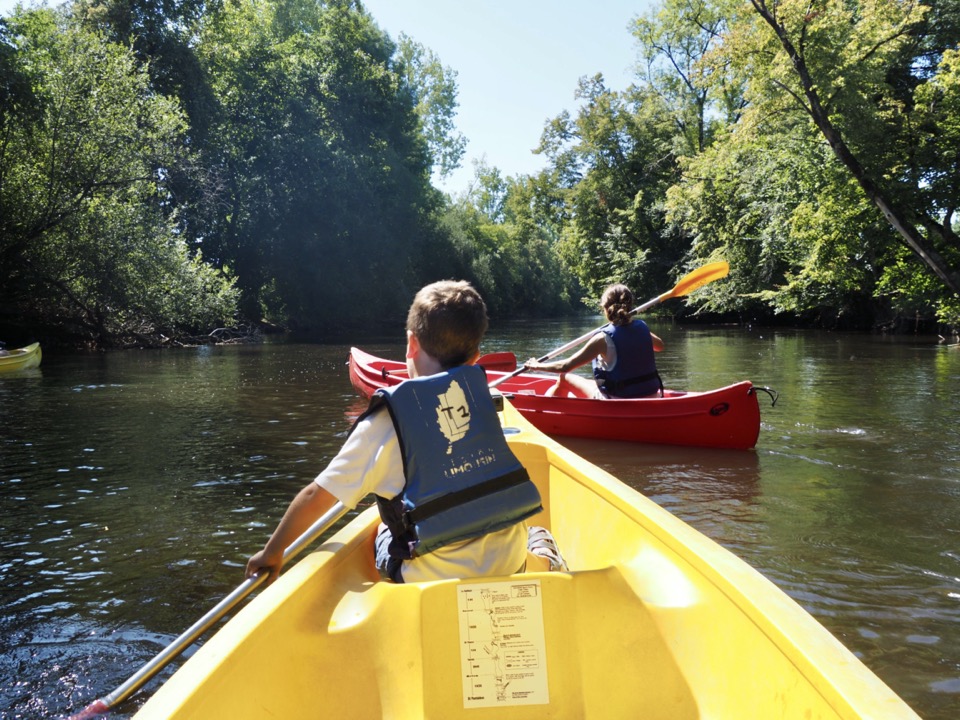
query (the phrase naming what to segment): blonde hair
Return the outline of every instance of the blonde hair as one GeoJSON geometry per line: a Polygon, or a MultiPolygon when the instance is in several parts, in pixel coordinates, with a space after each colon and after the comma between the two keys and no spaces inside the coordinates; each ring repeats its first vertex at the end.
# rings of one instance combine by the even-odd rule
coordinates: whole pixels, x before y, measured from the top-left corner
{"type": "Polygon", "coordinates": [[[610,285],[606,288],[601,298],[601,306],[607,319],[616,326],[622,326],[628,324],[633,316],[634,296],[627,286],[618,283],[610,285]]]}
{"type": "Polygon", "coordinates": [[[427,285],[417,292],[408,313],[406,329],[416,337],[424,351],[437,360],[444,369],[467,363],[479,353],[480,343],[488,327],[488,319],[485,303],[477,291],[466,281],[443,280],[427,285]]]}

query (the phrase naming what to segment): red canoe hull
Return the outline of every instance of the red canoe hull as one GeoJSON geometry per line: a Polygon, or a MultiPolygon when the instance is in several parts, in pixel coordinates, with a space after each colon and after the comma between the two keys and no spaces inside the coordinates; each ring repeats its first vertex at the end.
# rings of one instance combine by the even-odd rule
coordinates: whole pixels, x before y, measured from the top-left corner
{"type": "MultiPolygon", "coordinates": [[[[711,391],[689,392],[666,390],[663,398],[597,400],[578,398],[547,397],[543,393],[555,383],[555,376],[532,373],[522,373],[501,383],[498,388],[531,423],[543,432],[553,435],[649,443],[735,449],[754,448],[759,435],[760,415],[756,391],[750,381],[744,381],[711,391]]],[[[351,383],[361,395],[368,397],[379,388],[397,384],[408,377],[405,363],[378,358],[356,348],[351,348],[349,366],[351,383]]],[[[491,382],[507,374],[488,370],[488,377],[491,382]]]]}

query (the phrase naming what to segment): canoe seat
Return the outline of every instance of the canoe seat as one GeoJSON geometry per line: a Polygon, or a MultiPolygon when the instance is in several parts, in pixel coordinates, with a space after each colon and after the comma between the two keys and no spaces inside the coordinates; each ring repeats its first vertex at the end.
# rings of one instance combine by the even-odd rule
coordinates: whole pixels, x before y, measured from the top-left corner
{"type": "Polygon", "coordinates": [[[314,639],[324,646],[323,656],[344,663],[360,657],[364,666],[373,659],[375,665],[394,664],[392,672],[380,672],[370,688],[351,706],[352,717],[378,717],[385,708],[409,707],[407,717],[447,719],[457,717],[510,719],[543,718],[697,718],[696,703],[656,626],[617,566],[600,569],[565,573],[529,573],[498,578],[399,585],[377,582],[360,593],[347,593],[320,630],[326,637],[314,639]],[[331,652],[331,642],[342,645],[342,653],[331,652]]]}

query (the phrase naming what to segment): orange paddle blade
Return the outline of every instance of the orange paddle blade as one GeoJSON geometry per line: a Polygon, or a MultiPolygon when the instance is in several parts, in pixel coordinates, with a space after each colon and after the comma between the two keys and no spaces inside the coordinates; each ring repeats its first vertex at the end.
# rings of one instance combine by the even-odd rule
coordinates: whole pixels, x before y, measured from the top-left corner
{"type": "Polygon", "coordinates": [[[729,272],[729,264],[725,261],[719,261],[703,266],[685,275],[670,291],[659,297],[663,299],[685,296],[709,283],[727,276],[729,272]]]}

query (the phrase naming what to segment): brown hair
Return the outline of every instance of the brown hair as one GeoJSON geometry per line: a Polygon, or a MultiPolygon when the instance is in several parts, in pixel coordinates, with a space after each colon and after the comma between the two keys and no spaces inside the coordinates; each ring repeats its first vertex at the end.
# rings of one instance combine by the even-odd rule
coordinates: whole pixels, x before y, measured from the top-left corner
{"type": "Polygon", "coordinates": [[[469,362],[479,351],[480,343],[488,327],[488,321],[485,303],[477,291],[466,281],[445,280],[433,283],[424,287],[416,294],[408,313],[406,329],[416,337],[424,351],[434,358],[446,369],[469,362]]]}
{"type": "Polygon", "coordinates": [[[616,326],[628,325],[633,316],[634,296],[627,286],[618,283],[608,286],[603,293],[601,300],[601,306],[608,320],[616,326]]]}

